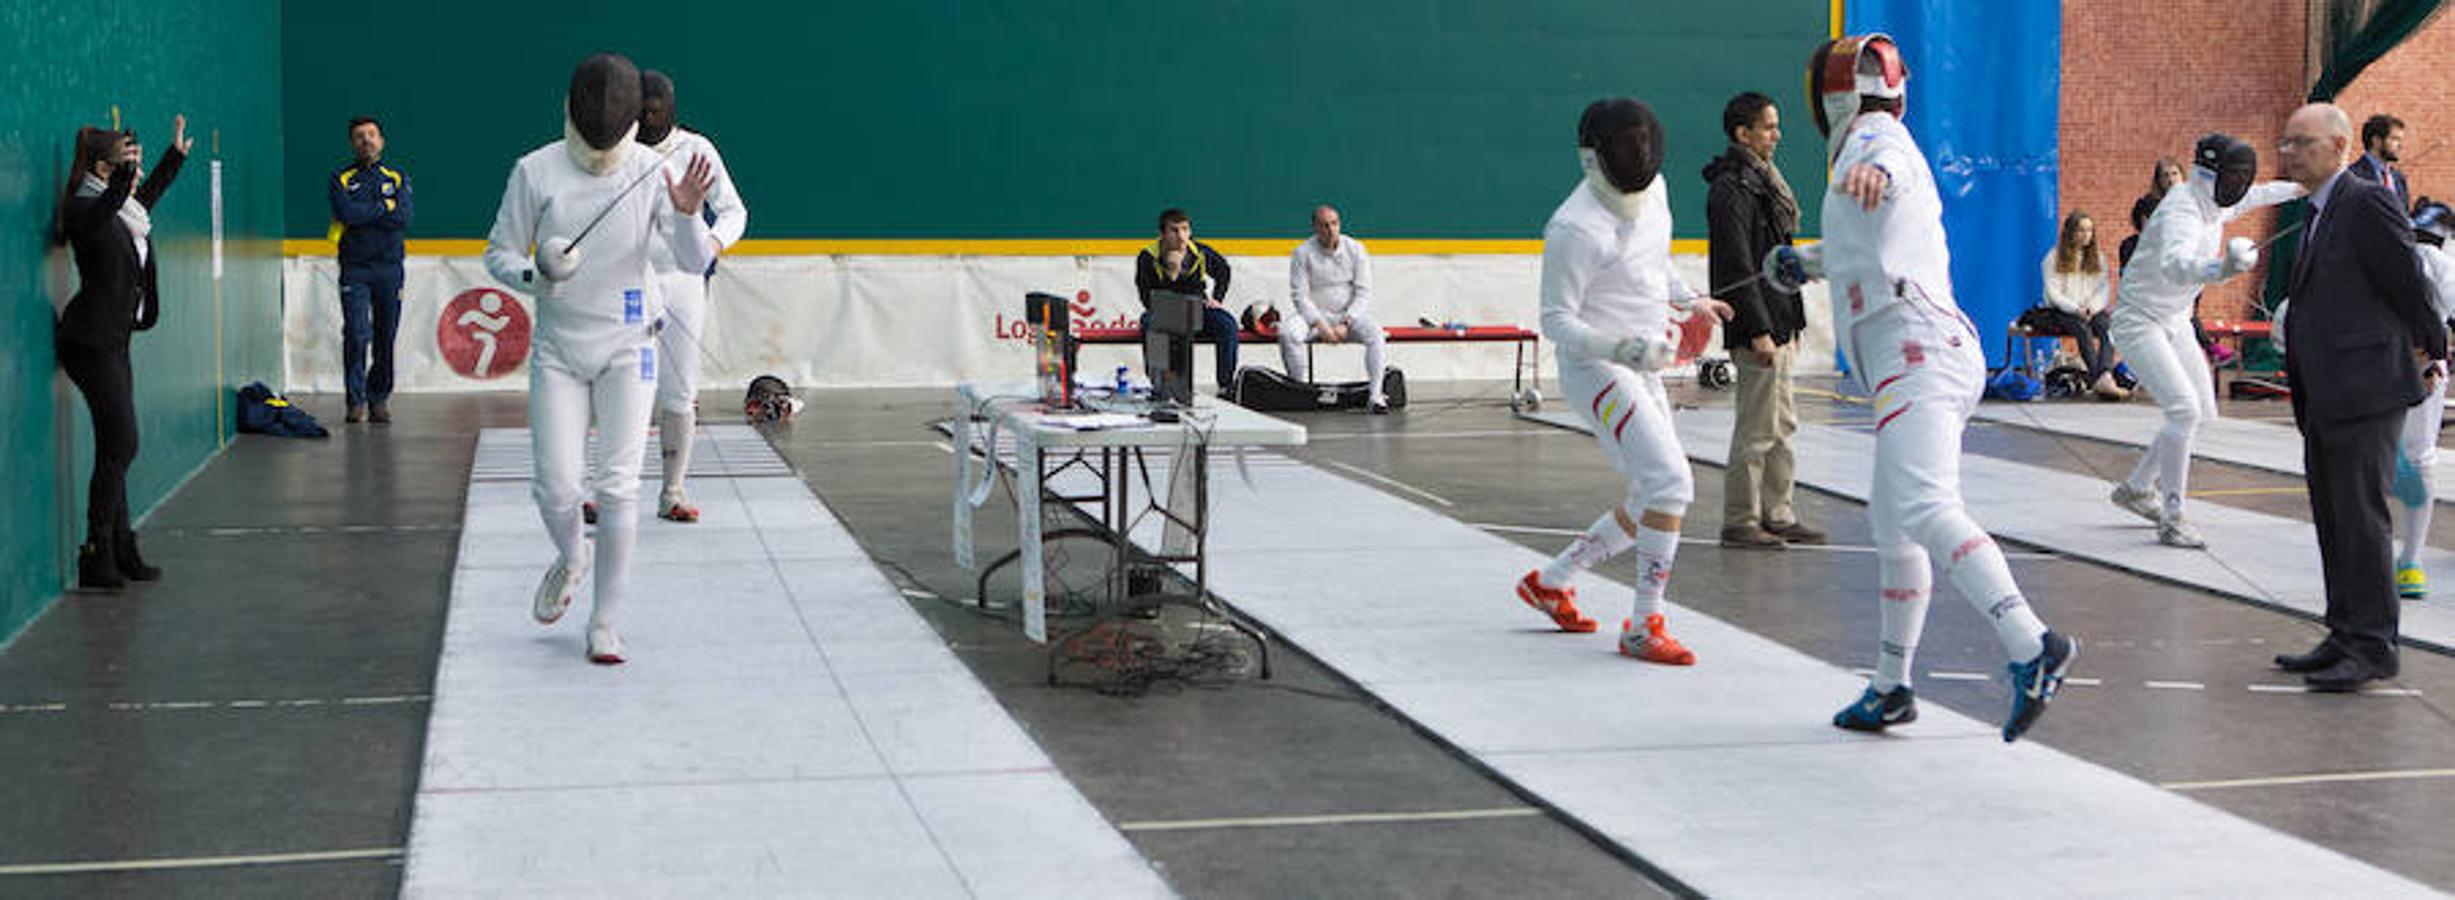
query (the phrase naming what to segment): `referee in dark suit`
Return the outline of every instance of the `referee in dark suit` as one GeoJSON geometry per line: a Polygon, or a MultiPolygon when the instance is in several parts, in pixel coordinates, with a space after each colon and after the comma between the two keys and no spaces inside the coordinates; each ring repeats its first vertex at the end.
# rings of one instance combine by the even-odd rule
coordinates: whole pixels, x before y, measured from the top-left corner
{"type": "Polygon", "coordinates": [[[2308,488],[2325,581],[2327,638],[2305,654],[2277,656],[2278,667],[2302,674],[2314,690],[2340,692],[2397,674],[2398,599],[2394,591],[2387,494],[2398,433],[2405,409],[2426,398],[2448,355],[2446,329],[2437,323],[2414,251],[2409,220],[2392,189],[2348,173],[2345,164],[2354,134],[2344,111],[2330,104],[2308,104],[2287,120],[2279,148],[2286,177],[2308,188],[2311,210],[2291,279],[2289,312],[2284,323],[2287,372],[2297,426],[2303,434],[2308,488]]]}

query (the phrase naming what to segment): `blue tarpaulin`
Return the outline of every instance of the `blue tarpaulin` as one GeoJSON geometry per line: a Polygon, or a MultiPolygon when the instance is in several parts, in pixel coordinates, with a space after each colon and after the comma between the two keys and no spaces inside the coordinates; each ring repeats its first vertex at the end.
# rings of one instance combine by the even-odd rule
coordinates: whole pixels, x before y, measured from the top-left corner
{"type": "Polygon", "coordinates": [[[1843,11],[1846,33],[1886,32],[1898,42],[1911,74],[1904,121],[1926,155],[1941,190],[1956,298],[1978,328],[1993,364],[2003,364],[2001,336],[2014,319],[2042,298],[2041,261],[2054,244],[2058,223],[2060,46],[2061,4],[2042,0],[1977,3],[1941,3],[1930,0],[1850,0],[1843,11]]]}

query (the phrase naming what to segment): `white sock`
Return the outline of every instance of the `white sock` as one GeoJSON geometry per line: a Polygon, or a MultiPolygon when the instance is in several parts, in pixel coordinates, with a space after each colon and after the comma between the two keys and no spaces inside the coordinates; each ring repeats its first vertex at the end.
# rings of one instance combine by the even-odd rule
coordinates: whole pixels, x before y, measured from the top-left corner
{"type": "Polygon", "coordinates": [[[695,426],[695,413],[686,409],[681,411],[659,411],[660,447],[663,484],[660,494],[660,511],[687,498],[684,489],[690,459],[695,426]]]}
{"type": "MultiPolygon", "coordinates": [[[[2405,506],[2397,524],[2399,544],[2397,562],[2399,566],[2416,564],[2419,551],[2425,546],[2434,511],[2434,500],[2429,500],[2418,506],[2405,506]]],[[[2425,476],[2423,484],[2430,488],[2430,492],[2434,497],[2434,485],[2429,484],[2431,480],[2425,476]]]]}
{"type": "Polygon", "coordinates": [[[1633,545],[1635,540],[1619,522],[1619,510],[1615,508],[1605,513],[1584,532],[1572,539],[1571,543],[1541,569],[1537,579],[1546,587],[1566,587],[1577,574],[1615,557],[1633,545]]]}
{"type": "Polygon", "coordinates": [[[594,579],[596,588],[590,621],[590,629],[611,628],[627,585],[628,565],[637,534],[636,500],[609,500],[600,498],[599,503],[600,514],[595,543],[594,579]]]}
{"type": "Polygon", "coordinates": [[[1659,614],[1680,539],[1678,533],[1640,526],[1634,541],[1639,563],[1631,621],[1632,626],[1641,628],[1649,615],[1659,614]]]}
{"type": "Polygon", "coordinates": [[[2028,604],[2010,575],[2007,562],[1993,540],[1972,524],[1966,529],[1970,536],[1955,546],[1946,566],[1951,580],[1967,602],[1991,621],[2009,660],[2023,662],[2036,658],[2043,649],[2042,636],[2046,628],[2028,604]]]}
{"type": "Polygon", "coordinates": [[[1927,554],[1914,544],[1884,550],[1880,559],[1881,613],[1881,645],[1871,687],[1879,693],[1887,693],[1895,687],[1912,684],[1911,667],[1931,600],[1932,571],[1927,554]]]}

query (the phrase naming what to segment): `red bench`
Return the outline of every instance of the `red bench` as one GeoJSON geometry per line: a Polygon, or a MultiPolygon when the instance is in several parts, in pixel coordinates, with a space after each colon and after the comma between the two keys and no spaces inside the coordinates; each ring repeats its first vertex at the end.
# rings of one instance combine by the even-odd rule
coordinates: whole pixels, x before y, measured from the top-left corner
{"type": "MultiPolygon", "coordinates": [[[[1484,325],[1456,329],[1414,326],[1384,327],[1387,341],[1393,343],[1471,342],[1512,342],[1516,344],[1516,360],[1513,366],[1511,404],[1513,408],[1532,408],[1540,404],[1539,345],[1541,338],[1537,331],[1510,325],[1484,325]]],[[[1073,333],[1078,344],[1141,344],[1142,336],[1139,328],[1084,328],[1073,333]]],[[[1239,344],[1276,344],[1276,331],[1266,333],[1244,330],[1239,332],[1239,344]]],[[[1312,359],[1313,343],[1306,346],[1308,366],[1312,359]]]]}

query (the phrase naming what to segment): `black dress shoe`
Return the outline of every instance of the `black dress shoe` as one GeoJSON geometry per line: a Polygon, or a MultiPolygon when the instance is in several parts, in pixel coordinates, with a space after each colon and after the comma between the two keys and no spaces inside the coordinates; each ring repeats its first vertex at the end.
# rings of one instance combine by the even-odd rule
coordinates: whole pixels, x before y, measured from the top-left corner
{"type": "Polygon", "coordinates": [[[2385,677],[2368,664],[2349,657],[2342,657],[2328,667],[2305,674],[2305,682],[2314,692],[2333,693],[2344,693],[2357,691],[2363,684],[2385,677]]]}
{"type": "Polygon", "coordinates": [[[2309,652],[2301,654],[2280,654],[2274,657],[2274,663],[2281,670],[2293,673],[2311,673],[2326,669],[2345,659],[2343,652],[2331,643],[2323,642],[2309,652]]]}

